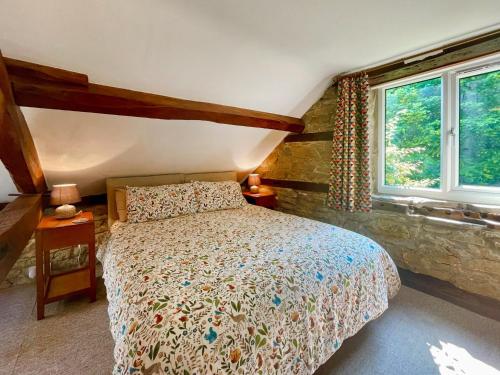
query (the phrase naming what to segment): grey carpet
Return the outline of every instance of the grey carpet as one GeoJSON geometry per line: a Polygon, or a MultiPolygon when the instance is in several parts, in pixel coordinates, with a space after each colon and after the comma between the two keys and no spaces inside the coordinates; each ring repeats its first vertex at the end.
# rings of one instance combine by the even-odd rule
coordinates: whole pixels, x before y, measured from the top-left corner
{"type": "MultiPolygon", "coordinates": [[[[418,375],[431,374],[500,375],[500,322],[485,318],[444,301],[403,286],[399,294],[390,304],[389,310],[380,318],[364,327],[362,331],[344,343],[337,353],[323,366],[318,370],[317,375],[336,374],[391,374],[418,375]]],[[[32,285],[0,290],[0,357],[1,361],[0,374],[110,374],[113,364],[113,342],[108,327],[107,306],[104,287],[100,281],[97,302],[90,304],[83,298],[47,305],[47,318],[36,322],[34,307],[35,290],[32,285]]]]}

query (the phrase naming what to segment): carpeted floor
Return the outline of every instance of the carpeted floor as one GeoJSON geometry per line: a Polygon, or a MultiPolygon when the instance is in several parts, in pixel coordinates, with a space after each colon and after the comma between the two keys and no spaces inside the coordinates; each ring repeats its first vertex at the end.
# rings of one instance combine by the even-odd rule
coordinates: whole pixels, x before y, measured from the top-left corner
{"type": "MultiPolygon", "coordinates": [[[[358,334],[345,342],[339,350],[317,373],[322,375],[331,374],[384,374],[425,375],[429,374],[500,375],[500,322],[485,318],[444,301],[403,286],[399,294],[390,304],[389,310],[379,319],[370,323],[358,334]]],[[[113,342],[108,327],[107,306],[104,287],[100,281],[97,302],[89,304],[85,298],[47,305],[47,318],[36,322],[34,311],[35,289],[33,285],[0,290],[0,374],[18,375],[33,374],[110,374],[113,366],[113,342]]]]}

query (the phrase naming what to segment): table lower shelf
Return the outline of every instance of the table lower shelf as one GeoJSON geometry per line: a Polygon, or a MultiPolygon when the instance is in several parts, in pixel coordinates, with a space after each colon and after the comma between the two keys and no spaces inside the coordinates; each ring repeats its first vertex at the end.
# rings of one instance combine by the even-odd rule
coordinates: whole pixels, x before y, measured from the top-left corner
{"type": "Polygon", "coordinates": [[[70,271],[62,274],[52,275],[49,278],[45,296],[45,303],[49,303],[58,300],[66,298],[70,296],[83,293],[90,290],[91,286],[90,277],[90,271],[88,267],[76,270],[70,271]]]}

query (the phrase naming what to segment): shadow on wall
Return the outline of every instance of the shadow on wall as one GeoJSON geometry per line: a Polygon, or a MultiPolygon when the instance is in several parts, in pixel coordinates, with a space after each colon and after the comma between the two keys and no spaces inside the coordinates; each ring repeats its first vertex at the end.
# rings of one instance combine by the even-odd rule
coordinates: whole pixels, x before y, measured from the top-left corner
{"type": "Polygon", "coordinates": [[[232,156],[237,168],[240,172],[242,178],[246,178],[248,174],[253,172],[285,137],[290,133],[279,131],[270,131],[267,135],[258,142],[250,151],[243,155],[238,155],[234,152],[232,156]]]}
{"type": "Polygon", "coordinates": [[[39,154],[42,166],[49,186],[55,183],[72,182],[77,183],[83,195],[99,194],[105,191],[105,178],[109,177],[174,173],[185,173],[236,170],[242,178],[259,164],[287,133],[246,127],[222,125],[199,121],[158,120],[75,112],[23,108],[39,154]]]}
{"type": "MultiPolygon", "coordinates": [[[[270,131],[268,135],[252,148],[250,152],[243,156],[233,155],[233,159],[240,171],[239,175],[240,180],[245,178],[250,173],[254,172],[281,143],[288,133],[276,131],[270,131]],[[258,161],[257,165],[254,161],[258,161]]],[[[310,108],[311,104],[318,100],[322,96],[326,89],[330,86],[332,77],[328,76],[319,82],[294,108],[291,112],[294,113],[304,113],[310,108]]]]}
{"type": "Polygon", "coordinates": [[[332,76],[328,75],[321,80],[304,96],[302,100],[301,100],[296,104],[291,112],[294,113],[302,113],[303,115],[324,95],[325,91],[329,88],[332,83],[332,76]]]}

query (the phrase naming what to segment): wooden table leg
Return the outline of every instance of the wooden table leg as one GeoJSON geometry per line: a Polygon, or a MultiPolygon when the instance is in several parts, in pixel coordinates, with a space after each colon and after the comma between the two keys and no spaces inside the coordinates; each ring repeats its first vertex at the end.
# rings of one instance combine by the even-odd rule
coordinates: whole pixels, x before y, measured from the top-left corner
{"type": "Polygon", "coordinates": [[[89,297],[91,302],[94,302],[96,299],[96,277],[95,266],[96,262],[95,245],[95,239],[93,239],[88,245],[88,258],[89,266],[90,282],[90,286],[89,297]]]}
{"type": "Polygon", "coordinates": [[[37,320],[40,320],[44,318],[44,298],[45,290],[44,269],[43,271],[44,263],[44,259],[42,239],[40,233],[36,233],[36,278],[37,298],[36,302],[37,310],[37,320]]]}

